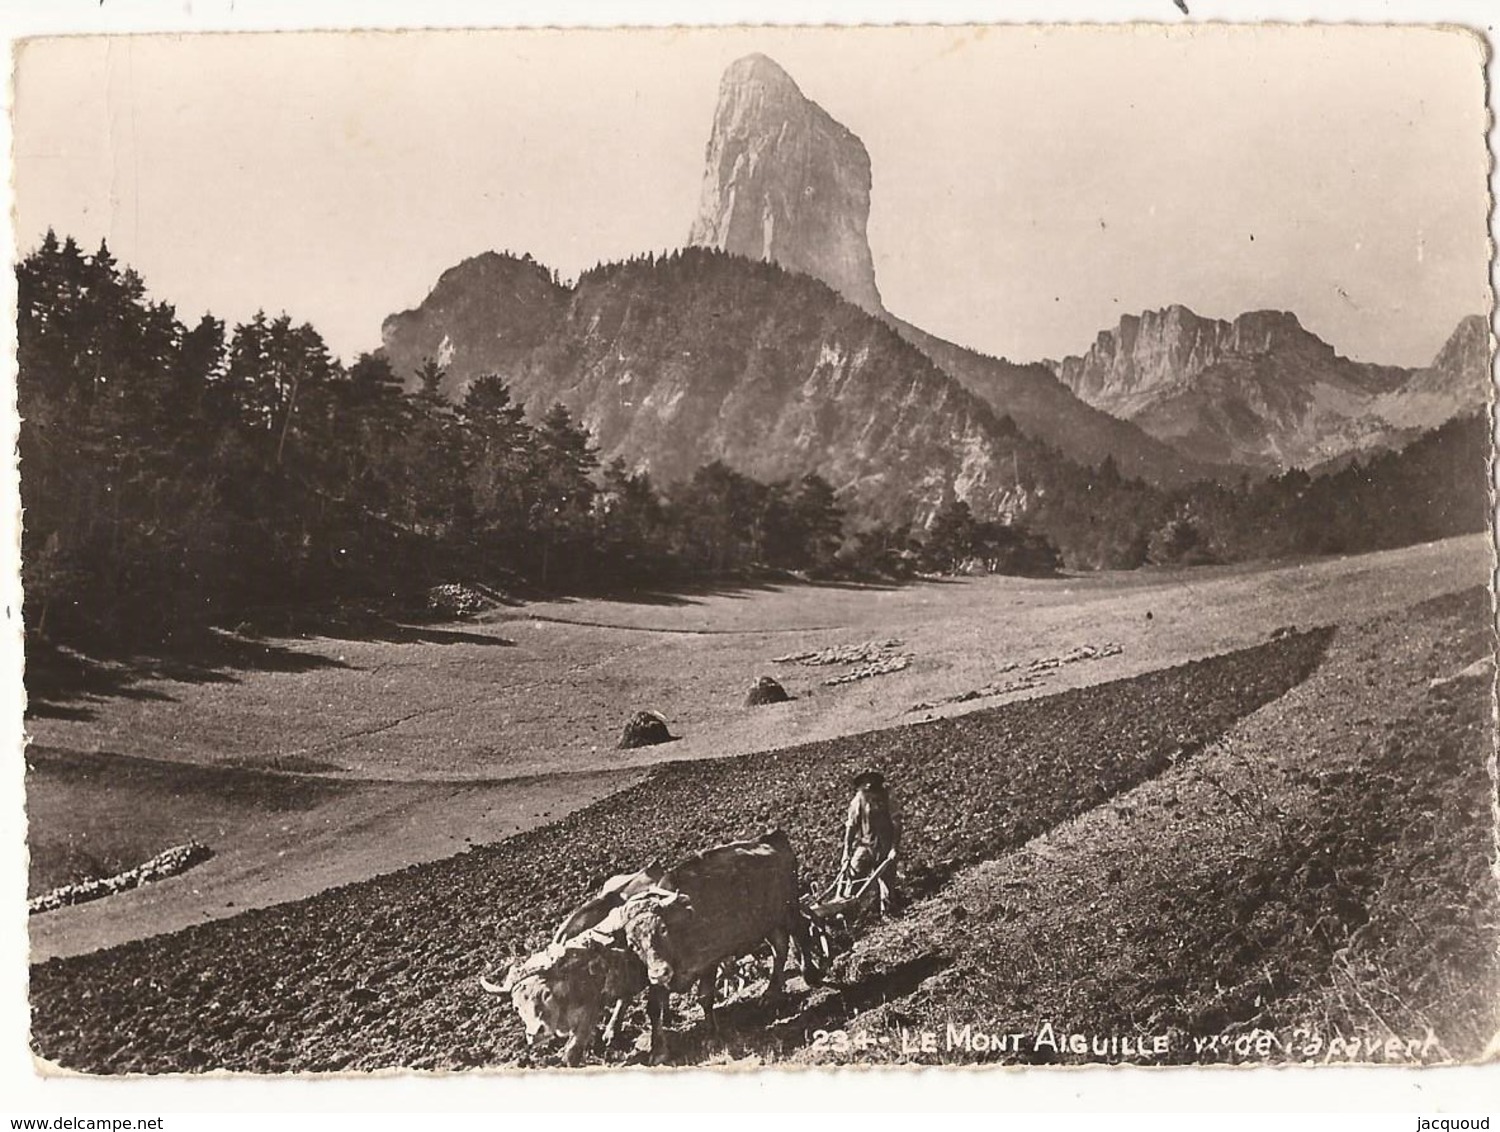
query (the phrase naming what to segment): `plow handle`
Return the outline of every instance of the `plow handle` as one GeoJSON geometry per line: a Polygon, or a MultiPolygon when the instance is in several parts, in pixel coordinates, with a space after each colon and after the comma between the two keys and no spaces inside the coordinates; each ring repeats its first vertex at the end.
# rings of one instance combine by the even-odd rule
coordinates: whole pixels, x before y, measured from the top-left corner
{"type": "Polygon", "coordinates": [[[811,898],[809,904],[815,904],[823,902],[829,894],[835,891],[847,872],[849,863],[846,857],[833,881],[820,892],[811,898]]]}
{"type": "Polygon", "coordinates": [[[851,895],[851,899],[858,899],[863,896],[878,879],[888,866],[896,860],[896,851],[893,847],[882,862],[864,881],[857,892],[851,895]]]}

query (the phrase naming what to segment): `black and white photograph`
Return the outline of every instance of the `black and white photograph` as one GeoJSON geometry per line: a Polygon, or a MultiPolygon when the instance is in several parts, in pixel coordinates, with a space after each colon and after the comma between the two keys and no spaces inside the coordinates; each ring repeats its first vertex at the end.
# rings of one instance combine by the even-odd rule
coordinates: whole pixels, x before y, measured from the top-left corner
{"type": "Polygon", "coordinates": [[[24,780],[29,1048],[40,1076],[631,1073],[852,1068],[1468,1066],[1500,1057],[1500,891],[1496,880],[1488,38],[1478,26],[1185,23],[1167,3],[1154,24],[359,30],[41,35],[15,41],[11,93],[20,626],[24,638],[24,780]]]}

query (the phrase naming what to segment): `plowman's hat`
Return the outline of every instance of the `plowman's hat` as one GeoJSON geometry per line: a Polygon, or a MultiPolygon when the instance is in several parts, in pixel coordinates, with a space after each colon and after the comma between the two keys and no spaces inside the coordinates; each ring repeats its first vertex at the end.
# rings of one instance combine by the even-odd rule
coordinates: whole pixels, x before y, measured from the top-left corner
{"type": "Polygon", "coordinates": [[[884,777],[880,772],[872,770],[866,770],[857,775],[853,782],[856,788],[864,786],[884,787],[885,783],[884,777]]]}

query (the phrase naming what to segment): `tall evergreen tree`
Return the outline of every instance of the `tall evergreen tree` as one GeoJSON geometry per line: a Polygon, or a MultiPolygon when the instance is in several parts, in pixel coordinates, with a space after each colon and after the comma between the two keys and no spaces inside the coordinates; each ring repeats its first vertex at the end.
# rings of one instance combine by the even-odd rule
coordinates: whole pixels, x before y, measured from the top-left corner
{"type": "Polygon", "coordinates": [[[566,407],[557,402],[547,411],[537,429],[535,454],[529,484],[531,496],[529,529],[537,544],[538,566],[542,585],[551,584],[562,565],[561,574],[576,573],[584,564],[580,559],[591,530],[595,486],[591,478],[598,465],[598,454],[587,431],[573,421],[566,407]]]}

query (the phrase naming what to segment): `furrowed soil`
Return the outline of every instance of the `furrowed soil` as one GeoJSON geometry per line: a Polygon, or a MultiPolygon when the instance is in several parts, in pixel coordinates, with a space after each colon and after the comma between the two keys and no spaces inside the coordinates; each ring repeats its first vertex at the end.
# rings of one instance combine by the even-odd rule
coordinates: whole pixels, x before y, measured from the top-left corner
{"type": "Polygon", "coordinates": [[[852,987],[906,982],[878,1005],[842,989],[809,1006],[824,1027],[866,1035],[867,1049],[799,1049],[798,1061],[913,1061],[1418,1063],[1476,1059],[1500,1027],[1500,899],[1495,879],[1493,669],[1433,686],[1493,652],[1488,593],[1473,591],[1424,604],[1405,614],[1339,630],[1322,665],[1306,682],[1235,724],[1206,750],[994,860],[966,871],[940,894],[862,938],[844,964],[852,987]],[[923,1030],[934,1034],[935,1051],[921,1054],[910,1044],[923,1030]],[[912,970],[927,973],[918,986],[909,986],[912,970]]]}
{"type": "MultiPolygon", "coordinates": [[[[837,808],[854,771],[876,765],[897,783],[908,827],[906,887],[914,895],[937,894],[967,867],[1000,855],[1191,757],[1243,717],[1284,694],[1315,669],[1331,635],[1324,629],[1142,676],[980,712],[752,756],[662,765],[645,781],[547,826],[455,857],[228,920],[32,968],[34,1046],[40,1055],[70,1068],[95,1072],[237,1070],[262,1071],[466,1067],[520,1062],[526,1056],[520,1027],[507,1002],[482,994],[476,978],[508,952],[535,948],[574,901],[606,875],[778,825],[788,831],[809,877],[829,877],[836,867],[837,808]]],[[[727,1027],[748,1025],[795,1045],[806,1027],[795,1018],[767,1028],[750,1002],[724,1012],[727,1027]]],[[[925,961],[880,975],[881,994],[908,993],[934,969],[925,961]]]]}

